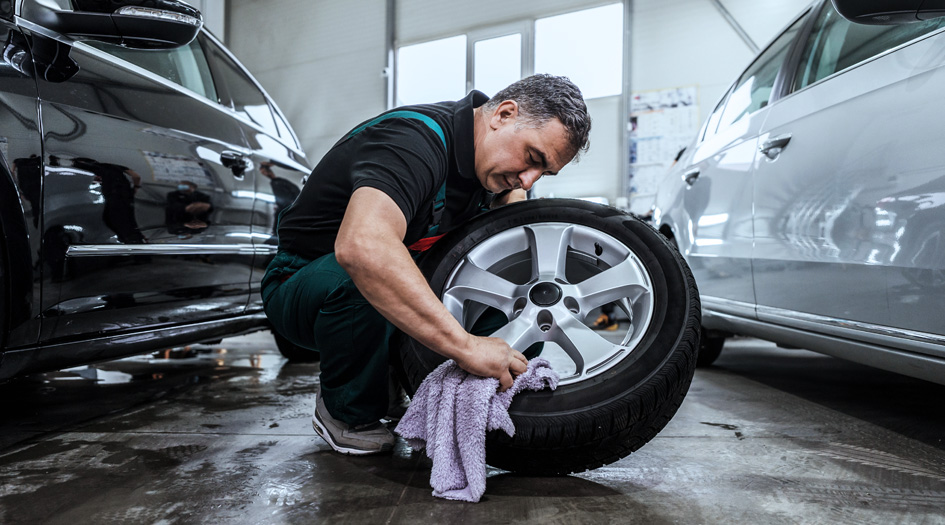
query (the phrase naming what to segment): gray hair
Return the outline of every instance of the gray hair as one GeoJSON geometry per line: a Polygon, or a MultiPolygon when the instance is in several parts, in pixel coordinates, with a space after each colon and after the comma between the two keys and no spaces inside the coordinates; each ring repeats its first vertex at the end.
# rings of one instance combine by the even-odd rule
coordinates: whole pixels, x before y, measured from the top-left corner
{"type": "Polygon", "coordinates": [[[589,148],[589,133],[591,126],[591,121],[580,89],[566,77],[546,74],[536,74],[516,82],[500,91],[483,105],[483,109],[492,112],[504,101],[509,100],[515,101],[519,107],[519,126],[540,127],[553,118],[557,119],[564,125],[575,160],[589,148]]]}

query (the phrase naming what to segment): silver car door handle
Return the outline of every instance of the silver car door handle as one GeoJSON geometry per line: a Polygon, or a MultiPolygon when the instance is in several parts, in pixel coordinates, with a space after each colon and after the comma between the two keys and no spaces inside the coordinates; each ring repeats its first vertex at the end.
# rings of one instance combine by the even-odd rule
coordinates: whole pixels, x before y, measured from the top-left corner
{"type": "Polygon", "coordinates": [[[696,180],[700,175],[701,171],[699,168],[692,168],[683,174],[682,178],[686,184],[690,186],[693,185],[696,180]]]}
{"type": "Polygon", "coordinates": [[[759,151],[770,159],[775,159],[781,152],[786,145],[790,142],[792,135],[788,133],[770,139],[763,142],[759,147],[759,151]]]}

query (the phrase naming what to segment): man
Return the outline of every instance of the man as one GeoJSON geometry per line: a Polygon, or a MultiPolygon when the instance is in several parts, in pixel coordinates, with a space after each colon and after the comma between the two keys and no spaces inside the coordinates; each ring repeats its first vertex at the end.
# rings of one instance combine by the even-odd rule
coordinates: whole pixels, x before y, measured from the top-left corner
{"type": "Polygon", "coordinates": [[[513,376],[524,372],[527,362],[523,354],[500,339],[470,334],[454,319],[432,291],[411,257],[410,248],[423,250],[443,234],[489,207],[523,199],[527,190],[542,176],[555,174],[587,146],[590,121],[580,90],[564,76],[536,75],[513,84],[490,99],[475,90],[460,101],[398,108],[360,125],[339,141],[320,161],[296,201],[282,214],[278,228],[281,250],[269,266],[262,284],[263,301],[273,328],[295,344],[321,352],[321,376],[313,422],[314,429],[339,453],[369,454],[392,450],[394,436],[379,422],[388,409],[388,341],[394,326],[474,375],[499,378],[502,390],[512,385],[513,376]]]}

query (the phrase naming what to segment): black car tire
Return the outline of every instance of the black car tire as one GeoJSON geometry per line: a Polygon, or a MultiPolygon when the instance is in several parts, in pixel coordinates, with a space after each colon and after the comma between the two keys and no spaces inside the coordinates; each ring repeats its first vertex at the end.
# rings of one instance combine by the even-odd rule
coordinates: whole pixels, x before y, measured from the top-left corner
{"type": "Polygon", "coordinates": [[[709,336],[703,328],[700,340],[700,345],[696,364],[698,368],[707,367],[713,364],[719,356],[722,351],[726,338],[718,336],[709,336]]]}
{"type": "MultiPolygon", "coordinates": [[[[560,475],[584,471],[617,461],[643,446],[668,423],[686,395],[694,373],[700,334],[700,302],[693,276],[677,250],[651,226],[617,209],[577,200],[546,199],[508,205],[480,216],[438,241],[433,248],[417,260],[435,293],[442,298],[449,275],[474,247],[494,236],[511,229],[546,223],[577,225],[605,234],[623,244],[642,264],[652,278],[652,318],[635,347],[604,373],[572,383],[559,385],[557,391],[523,392],[515,397],[509,411],[516,428],[514,438],[497,431],[487,436],[487,462],[495,467],[530,475],[560,475]]],[[[408,392],[413,394],[426,376],[445,359],[403,333],[397,333],[391,347],[398,352],[408,392]]],[[[561,251],[589,261],[593,254],[574,255],[570,244],[561,251]]]]}
{"type": "Polygon", "coordinates": [[[271,331],[279,351],[283,356],[291,362],[298,363],[318,362],[320,359],[320,352],[305,348],[295,344],[272,329],[271,331]]]}

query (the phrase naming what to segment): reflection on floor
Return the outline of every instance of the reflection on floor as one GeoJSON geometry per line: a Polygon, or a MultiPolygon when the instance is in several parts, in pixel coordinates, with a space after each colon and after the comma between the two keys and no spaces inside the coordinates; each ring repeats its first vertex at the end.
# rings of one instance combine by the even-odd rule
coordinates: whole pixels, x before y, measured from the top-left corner
{"type": "Polygon", "coordinates": [[[563,478],[526,478],[492,470],[483,502],[474,505],[438,500],[429,494],[429,460],[400,443],[392,456],[359,459],[336,455],[311,431],[310,418],[319,365],[288,365],[279,355],[268,333],[229,339],[214,347],[199,346],[24,379],[0,386],[0,523],[253,523],[294,522],[367,523],[513,522],[766,523],[944,523],[945,495],[945,388],[803,351],[787,351],[750,338],[731,341],[714,367],[698,371],[687,399],[665,430],[632,456],[601,469],[563,478]]]}

